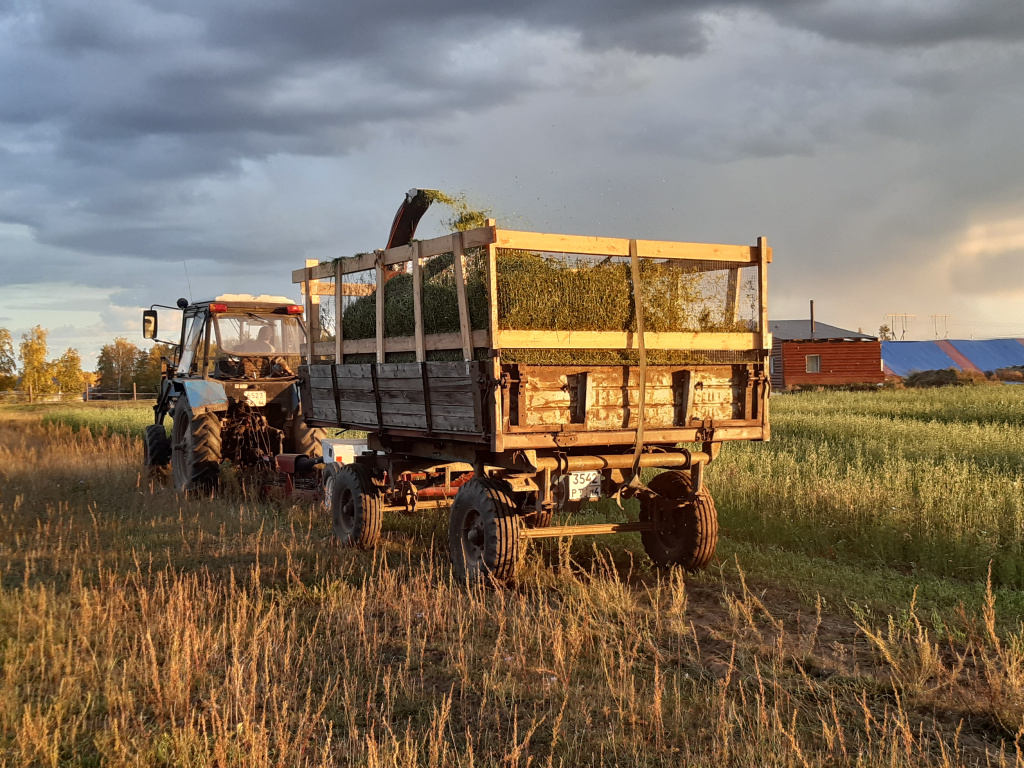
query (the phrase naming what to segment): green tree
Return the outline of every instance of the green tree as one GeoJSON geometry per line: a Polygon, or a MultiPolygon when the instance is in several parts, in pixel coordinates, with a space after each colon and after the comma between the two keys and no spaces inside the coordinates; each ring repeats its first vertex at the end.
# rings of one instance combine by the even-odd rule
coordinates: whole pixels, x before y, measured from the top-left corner
{"type": "Polygon", "coordinates": [[[144,353],[134,344],[122,337],[116,337],[113,342],[102,347],[97,362],[97,371],[100,389],[109,392],[122,392],[129,388],[133,382],[138,368],[139,359],[144,353]]]}
{"type": "Polygon", "coordinates": [[[161,376],[161,356],[171,357],[173,349],[171,346],[157,343],[146,352],[141,352],[137,362],[137,367],[134,379],[139,392],[158,392],[161,376]]]}
{"type": "Polygon", "coordinates": [[[0,328],[0,390],[9,390],[15,387],[17,380],[17,374],[16,361],[13,343],[12,336],[9,330],[5,328],[0,328]]]}
{"type": "Polygon", "coordinates": [[[68,348],[53,364],[53,376],[56,380],[58,389],[62,393],[76,393],[83,392],[85,387],[85,378],[81,366],[81,357],[76,349],[68,348]]]}
{"type": "Polygon", "coordinates": [[[47,344],[48,331],[37,325],[22,336],[22,340],[19,346],[19,355],[21,360],[22,374],[21,388],[25,390],[31,388],[35,394],[46,394],[54,392],[56,388],[53,379],[52,363],[47,362],[48,349],[47,344]]]}

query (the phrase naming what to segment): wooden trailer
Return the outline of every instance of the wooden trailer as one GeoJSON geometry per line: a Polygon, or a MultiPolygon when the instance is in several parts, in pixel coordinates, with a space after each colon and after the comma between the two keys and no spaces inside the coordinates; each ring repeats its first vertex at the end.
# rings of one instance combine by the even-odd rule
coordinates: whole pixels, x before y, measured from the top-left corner
{"type": "Polygon", "coordinates": [[[702,473],[725,441],[769,439],[767,358],[771,349],[766,300],[770,250],[762,237],[753,245],[724,245],[547,234],[502,229],[489,220],[485,227],[295,270],[292,277],[304,290],[311,343],[300,371],[302,404],[308,425],[368,431],[368,451],[349,464],[325,468],[325,498],[331,509],[335,533],[344,544],[370,548],[379,540],[384,510],[434,507],[452,497],[449,534],[453,567],[461,579],[513,579],[529,538],[639,531],[645,549],[657,565],[701,569],[711,560],[717,539],[717,516],[702,473]],[[552,525],[553,514],[573,512],[583,501],[612,494],[639,499],[639,519],[625,523],[582,525],[552,525]],[[591,285],[595,269],[611,270],[615,312],[602,310],[601,285],[590,296],[556,286],[591,285]],[[456,305],[448,309],[457,329],[437,333],[437,289],[423,290],[440,273],[456,305]],[[512,267],[525,263],[558,281],[521,286],[512,267]],[[411,281],[411,318],[402,315],[398,289],[411,281]],[[646,485],[640,481],[643,468],[665,469],[646,485]],[[519,309],[547,303],[553,311],[524,315],[519,309]],[[333,304],[333,317],[320,310],[319,300],[333,304]],[[359,313],[362,330],[345,329],[359,313]]]}

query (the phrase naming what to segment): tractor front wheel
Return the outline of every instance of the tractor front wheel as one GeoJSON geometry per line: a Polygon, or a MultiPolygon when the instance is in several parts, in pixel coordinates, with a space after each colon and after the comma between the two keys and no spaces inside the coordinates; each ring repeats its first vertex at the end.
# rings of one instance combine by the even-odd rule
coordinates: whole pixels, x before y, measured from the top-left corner
{"type": "Polygon", "coordinates": [[[218,485],[222,451],[220,418],[214,413],[192,414],[184,397],[179,397],[174,414],[171,445],[172,449],[171,456],[172,471],[175,490],[181,493],[193,491],[207,493],[214,491],[218,485]]]}
{"type": "Polygon", "coordinates": [[[144,438],[144,465],[147,469],[150,479],[162,481],[166,478],[167,465],[171,462],[171,443],[167,436],[165,428],[162,424],[152,424],[146,427],[144,438]]]}

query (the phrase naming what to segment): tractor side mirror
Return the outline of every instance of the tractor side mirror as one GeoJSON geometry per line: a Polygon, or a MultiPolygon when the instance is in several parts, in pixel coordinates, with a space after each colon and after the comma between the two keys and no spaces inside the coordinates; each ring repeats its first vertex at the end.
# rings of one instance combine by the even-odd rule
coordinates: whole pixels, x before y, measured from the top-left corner
{"type": "Polygon", "coordinates": [[[157,314],[155,310],[150,309],[143,312],[143,337],[146,339],[155,339],[158,331],[157,314]]]}

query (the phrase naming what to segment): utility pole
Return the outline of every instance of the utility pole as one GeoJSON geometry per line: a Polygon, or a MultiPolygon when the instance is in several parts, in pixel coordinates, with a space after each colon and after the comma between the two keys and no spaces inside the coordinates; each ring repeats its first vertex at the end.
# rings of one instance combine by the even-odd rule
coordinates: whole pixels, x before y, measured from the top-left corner
{"type": "Polygon", "coordinates": [[[905,340],[905,336],[908,329],[916,319],[916,314],[900,313],[889,313],[885,316],[890,320],[889,324],[895,336],[897,321],[901,327],[900,336],[900,340],[905,340]]]}
{"type": "Polygon", "coordinates": [[[945,339],[948,338],[948,320],[951,315],[945,314],[941,315],[933,314],[931,317],[933,324],[934,338],[939,339],[940,337],[939,332],[940,325],[942,329],[942,334],[941,338],[945,339]]]}

